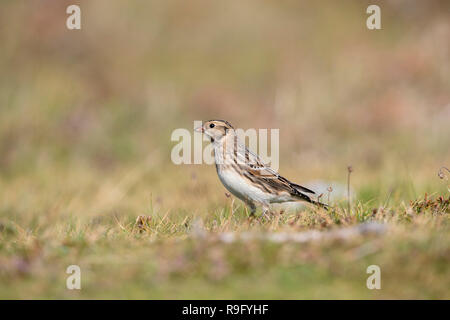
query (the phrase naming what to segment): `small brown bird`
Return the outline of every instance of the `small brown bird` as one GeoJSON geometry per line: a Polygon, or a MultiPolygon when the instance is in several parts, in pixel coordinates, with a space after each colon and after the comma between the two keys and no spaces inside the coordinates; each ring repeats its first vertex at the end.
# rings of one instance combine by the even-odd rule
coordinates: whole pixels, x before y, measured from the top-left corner
{"type": "Polygon", "coordinates": [[[213,145],[216,168],[219,178],[228,191],[248,205],[250,209],[251,215],[254,215],[257,205],[262,206],[263,214],[267,212],[271,203],[279,203],[295,201],[304,201],[321,207],[327,209],[327,205],[311,199],[315,192],[307,188],[291,182],[263,163],[257,155],[248,150],[246,146],[240,142],[232,126],[229,122],[222,120],[210,120],[203,123],[203,125],[195,130],[204,134],[209,137],[213,145]]]}

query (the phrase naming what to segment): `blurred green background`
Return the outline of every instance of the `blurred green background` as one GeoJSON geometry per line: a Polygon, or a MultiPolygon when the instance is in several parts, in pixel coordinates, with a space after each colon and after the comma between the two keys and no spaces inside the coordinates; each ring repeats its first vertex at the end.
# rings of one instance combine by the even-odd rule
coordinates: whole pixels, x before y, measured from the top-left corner
{"type": "MultiPolygon", "coordinates": [[[[192,129],[194,120],[226,119],[239,128],[280,128],[280,172],[298,183],[318,179],[346,183],[347,165],[353,165],[352,185],[361,201],[370,201],[376,207],[390,198],[398,204],[407,202],[425,194],[446,194],[447,186],[436,176],[440,166],[450,166],[450,1],[444,1],[206,1],[141,1],[97,0],[93,1],[3,0],[0,5],[0,220],[5,226],[12,221],[25,238],[54,232],[57,224],[63,230],[67,220],[107,222],[114,226],[113,216],[131,221],[138,215],[155,213],[209,217],[218,208],[227,206],[229,202],[212,166],[187,165],[175,166],[170,159],[172,131],[177,128],[192,129]],[[382,30],[366,29],[366,6],[376,3],[381,7],[382,30]],[[67,30],[66,6],[77,3],[81,8],[82,30],[67,30]]],[[[8,244],[4,235],[0,260],[6,265],[23,250],[8,244]]],[[[13,292],[12,297],[62,297],[38,286],[34,294],[13,292]]],[[[10,283],[9,288],[26,283],[19,279],[10,283]]]]}

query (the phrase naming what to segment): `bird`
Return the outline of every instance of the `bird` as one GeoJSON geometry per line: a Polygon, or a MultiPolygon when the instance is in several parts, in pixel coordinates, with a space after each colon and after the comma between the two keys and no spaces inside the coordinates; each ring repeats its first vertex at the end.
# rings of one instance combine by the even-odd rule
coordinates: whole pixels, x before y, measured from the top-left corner
{"type": "Polygon", "coordinates": [[[325,209],[329,206],[311,198],[317,193],[310,189],[290,181],[282,176],[276,171],[264,164],[258,155],[250,151],[239,139],[232,125],[227,120],[209,120],[203,122],[201,126],[195,129],[196,132],[200,132],[208,137],[213,146],[215,163],[217,173],[220,180],[227,190],[236,197],[244,202],[250,208],[250,216],[254,216],[258,206],[262,207],[262,215],[265,216],[270,210],[270,205],[274,203],[280,203],[296,201],[303,201],[325,209]]]}

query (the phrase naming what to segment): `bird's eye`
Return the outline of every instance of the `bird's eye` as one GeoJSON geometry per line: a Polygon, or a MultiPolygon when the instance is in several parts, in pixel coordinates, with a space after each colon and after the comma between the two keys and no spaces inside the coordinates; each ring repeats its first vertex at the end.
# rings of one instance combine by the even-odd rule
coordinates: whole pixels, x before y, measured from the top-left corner
{"type": "Polygon", "coordinates": [[[216,125],[212,123],[208,126],[211,128],[214,128],[215,126],[216,125]]]}

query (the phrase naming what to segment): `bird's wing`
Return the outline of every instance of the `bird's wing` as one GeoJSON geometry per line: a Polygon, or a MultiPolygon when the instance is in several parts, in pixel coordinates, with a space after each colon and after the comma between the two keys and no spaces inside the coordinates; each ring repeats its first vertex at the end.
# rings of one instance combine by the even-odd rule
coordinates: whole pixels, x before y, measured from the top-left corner
{"type": "Polygon", "coordinates": [[[293,195],[301,196],[299,197],[304,198],[304,196],[309,197],[303,193],[311,194],[315,194],[314,191],[307,188],[291,182],[287,179],[283,177],[277,172],[268,166],[264,164],[258,155],[252,152],[243,144],[239,144],[237,155],[237,159],[240,166],[243,166],[243,169],[251,174],[257,178],[262,179],[271,187],[277,191],[286,191],[293,195]]]}

